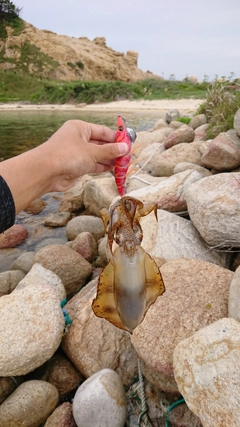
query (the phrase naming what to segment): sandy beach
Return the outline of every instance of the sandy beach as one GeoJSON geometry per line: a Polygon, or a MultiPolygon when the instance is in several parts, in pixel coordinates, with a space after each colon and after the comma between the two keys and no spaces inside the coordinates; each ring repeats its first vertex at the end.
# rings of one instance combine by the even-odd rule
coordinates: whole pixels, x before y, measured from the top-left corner
{"type": "Polygon", "coordinates": [[[170,100],[155,100],[151,101],[145,100],[140,100],[134,101],[124,100],[107,103],[91,104],[90,105],[84,104],[30,104],[22,102],[23,103],[0,103],[0,110],[9,111],[24,110],[22,111],[45,110],[43,111],[50,110],[75,111],[79,110],[84,111],[112,111],[116,112],[133,111],[142,111],[152,112],[161,111],[165,112],[171,109],[178,109],[181,114],[193,114],[204,101],[201,99],[186,99],[170,100]]]}

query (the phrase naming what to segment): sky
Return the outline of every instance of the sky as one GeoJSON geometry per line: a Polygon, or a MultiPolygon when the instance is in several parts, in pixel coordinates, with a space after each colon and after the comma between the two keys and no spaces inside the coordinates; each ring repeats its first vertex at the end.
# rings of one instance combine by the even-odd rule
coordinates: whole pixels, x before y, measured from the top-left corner
{"type": "Polygon", "coordinates": [[[196,75],[199,81],[205,80],[212,81],[217,77],[240,77],[240,0],[116,0],[13,0],[14,5],[22,9],[20,17],[37,28],[50,30],[56,33],[74,37],[86,37],[92,40],[96,37],[105,37],[107,46],[119,52],[126,53],[129,49],[138,52],[138,67],[144,71],[148,70],[166,79],[173,78],[181,80],[188,76],[196,75]]]}

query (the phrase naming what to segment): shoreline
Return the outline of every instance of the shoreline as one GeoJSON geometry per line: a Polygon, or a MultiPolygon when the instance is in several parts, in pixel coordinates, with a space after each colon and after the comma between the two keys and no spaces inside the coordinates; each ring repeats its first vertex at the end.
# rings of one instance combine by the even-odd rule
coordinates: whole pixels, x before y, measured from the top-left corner
{"type": "Polygon", "coordinates": [[[134,101],[126,100],[116,101],[108,103],[94,104],[30,104],[22,102],[16,103],[0,103],[0,111],[55,111],[74,111],[105,112],[109,111],[118,112],[128,111],[142,112],[147,111],[148,113],[152,112],[161,111],[165,112],[172,109],[176,109],[187,114],[195,113],[199,107],[204,101],[203,99],[182,99],[172,100],[166,99],[164,100],[140,100],[134,101]]]}

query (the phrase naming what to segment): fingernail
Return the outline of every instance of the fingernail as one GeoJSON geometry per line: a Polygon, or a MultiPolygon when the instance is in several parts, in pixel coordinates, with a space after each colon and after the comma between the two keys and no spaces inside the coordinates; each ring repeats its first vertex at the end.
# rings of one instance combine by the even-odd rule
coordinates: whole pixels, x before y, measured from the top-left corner
{"type": "Polygon", "coordinates": [[[126,154],[127,153],[129,148],[127,144],[125,143],[118,143],[119,154],[122,155],[126,154]]]}

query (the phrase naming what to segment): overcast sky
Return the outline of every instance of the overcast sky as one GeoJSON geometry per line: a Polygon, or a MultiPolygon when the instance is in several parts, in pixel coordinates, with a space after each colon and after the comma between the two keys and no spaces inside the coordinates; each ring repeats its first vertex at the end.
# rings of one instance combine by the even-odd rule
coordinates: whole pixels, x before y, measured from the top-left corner
{"type": "Polygon", "coordinates": [[[236,77],[240,77],[240,0],[105,0],[13,0],[14,4],[22,9],[20,17],[37,28],[50,30],[56,33],[76,37],[88,37],[91,41],[96,37],[105,37],[108,46],[117,51],[126,53],[130,49],[138,52],[138,67],[144,71],[149,70],[167,79],[172,74],[176,79],[181,80],[187,76],[195,75],[202,81],[206,75],[210,81],[214,79],[216,75],[229,77],[234,72],[236,77]]]}

